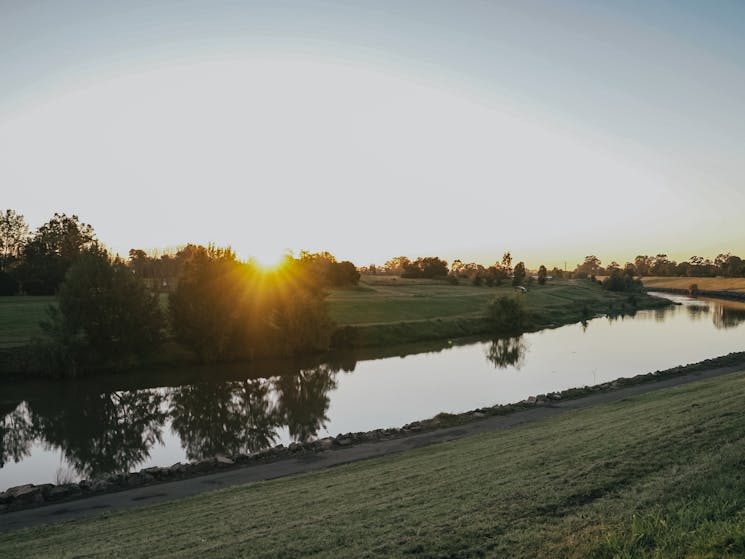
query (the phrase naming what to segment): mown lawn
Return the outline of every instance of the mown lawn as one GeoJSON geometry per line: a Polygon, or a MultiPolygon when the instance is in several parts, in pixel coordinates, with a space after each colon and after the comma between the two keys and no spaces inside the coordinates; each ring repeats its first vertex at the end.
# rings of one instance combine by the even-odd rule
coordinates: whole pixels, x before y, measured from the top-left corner
{"type": "Polygon", "coordinates": [[[745,556],[745,406],[745,372],[562,415],[551,420],[416,450],[394,457],[358,463],[308,475],[236,487],[177,502],[65,524],[0,535],[0,548],[4,557],[409,557],[467,557],[716,558],[745,556]]]}
{"type": "Polygon", "coordinates": [[[688,289],[691,284],[697,284],[699,290],[710,291],[724,291],[745,292],[745,278],[727,278],[717,277],[713,278],[679,277],[646,277],[642,279],[645,287],[649,289],[653,289],[657,287],[680,289],[688,289]]]}

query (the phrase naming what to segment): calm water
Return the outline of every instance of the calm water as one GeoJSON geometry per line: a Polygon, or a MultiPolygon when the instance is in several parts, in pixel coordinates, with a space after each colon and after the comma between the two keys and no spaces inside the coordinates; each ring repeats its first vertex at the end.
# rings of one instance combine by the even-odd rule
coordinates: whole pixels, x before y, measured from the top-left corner
{"type": "Polygon", "coordinates": [[[671,297],[682,305],[612,319],[606,317],[509,339],[441,347],[436,350],[392,357],[340,356],[337,362],[296,364],[281,362],[153,374],[142,373],[87,381],[32,384],[0,388],[0,489],[24,483],[54,483],[223,454],[252,451],[276,444],[383,427],[395,427],[445,411],[460,412],[484,406],[520,401],[531,395],[597,383],[745,350],[745,304],[671,297]]]}

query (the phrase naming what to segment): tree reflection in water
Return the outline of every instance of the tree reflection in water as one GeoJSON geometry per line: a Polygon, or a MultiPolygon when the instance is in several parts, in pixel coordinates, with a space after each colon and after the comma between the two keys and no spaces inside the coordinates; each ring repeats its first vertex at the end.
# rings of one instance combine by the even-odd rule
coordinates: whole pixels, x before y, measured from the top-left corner
{"type": "Polygon", "coordinates": [[[314,438],[320,429],[324,428],[328,419],[326,415],[330,403],[328,392],[337,387],[336,370],[328,365],[321,365],[314,368],[301,370],[296,374],[277,377],[274,381],[280,415],[283,421],[288,428],[290,435],[295,441],[304,441],[314,438]]]}
{"type": "Polygon", "coordinates": [[[328,393],[337,386],[336,372],[340,369],[332,364],[301,369],[295,373],[264,379],[200,383],[168,389],[148,389],[101,393],[92,385],[74,386],[71,394],[63,398],[48,397],[21,403],[9,402],[0,418],[0,469],[8,460],[19,461],[30,455],[32,444],[41,443],[51,449],[60,449],[65,460],[64,466],[80,477],[92,478],[138,469],[149,457],[153,445],[163,444],[163,427],[170,419],[172,431],[179,436],[188,459],[195,460],[220,454],[229,455],[260,450],[274,445],[279,437],[279,431],[286,426],[292,439],[302,441],[314,438],[325,425],[330,401],[328,393]]]}
{"type": "Polygon", "coordinates": [[[228,455],[253,451],[273,445],[280,425],[280,417],[270,397],[271,383],[266,378],[241,381],[214,383],[203,383],[178,387],[172,391],[170,412],[173,431],[179,435],[181,443],[190,461],[220,454],[228,455]]]}
{"type": "Polygon", "coordinates": [[[493,364],[495,368],[502,369],[513,365],[518,371],[524,365],[525,355],[527,351],[527,344],[521,335],[517,337],[501,338],[492,341],[486,351],[486,359],[493,364]]]}
{"type": "Polygon", "coordinates": [[[50,403],[32,408],[31,415],[34,430],[37,436],[49,446],[60,448],[67,462],[81,477],[94,478],[113,473],[129,471],[135,469],[149,457],[150,450],[155,443],[162,443],[162,427],[167,416],[164,406],[164,394],[157,390],[138,390],[103,394],[80,394],[76,400],[61,407],[50,403]]]}
{"type": "Polygon", "coordinates": [[[733,328],[744,322],[745,322],[745,306],[740,307],[716,304],[713,308],[713,324],[718,329],[726,329],[733,328]]]}
{"type": "Polygon", "coordinates": [[[30,455],[31,444],[35,436],[33,426],[31,422],[27,405],[23,402],[5,412],[4,416],[0,421],[0,469],[10,460],[18,462],[30,455]]]}

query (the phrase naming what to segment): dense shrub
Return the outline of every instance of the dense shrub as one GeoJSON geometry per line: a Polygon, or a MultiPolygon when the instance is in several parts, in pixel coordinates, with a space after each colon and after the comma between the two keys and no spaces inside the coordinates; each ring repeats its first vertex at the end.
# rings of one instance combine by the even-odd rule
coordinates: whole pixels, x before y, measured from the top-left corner
{"type": "Polygon", "coordinates": [[[58,365],[63,373],[74,374],[87,368],[115,368],[129,366],[155,350],[161,341],[163,318],[158,304],[157,295],[148,292],[144,285],[134,277],[121,261],[112,261],[106,251],[94,246],[82,253],[68,271],[60,288],[57,307],[50,307],[48,320],[42,324],[47,335],[46,350],[50,368],[58,365]]]}
{"type": "Polygon", "coordinates": [[[524,308],[522,301],[515,297],[507,296],[497,296],[489,305],[487,311],[487,315],[495,331],[502,332],[512,333],[520,331],[526,326],[527,320],[527,314],[524,308]]]}
{"type": "Polygon", "coordinates": [[[641,280],[635,279],[627,273],[625,273],[619,269],[614,269],[602,282],[603,288],[610,291],[623,292],[634,292],[641,291],[643,286],[641,280]]]}

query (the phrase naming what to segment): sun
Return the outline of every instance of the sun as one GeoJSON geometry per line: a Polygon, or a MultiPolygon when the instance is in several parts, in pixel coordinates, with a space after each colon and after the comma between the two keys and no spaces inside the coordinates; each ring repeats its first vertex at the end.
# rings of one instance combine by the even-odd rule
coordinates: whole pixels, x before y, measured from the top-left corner
{"type": "Polygon", "coordinates": [[[277,255],[276,253],[272,254],[258,254],[250,257],[250,261],[254,263],[258,268],[264,272],[272,272],[277,270],[282,266],[285,261],[287,254],[285,253],[277,255]]]}

